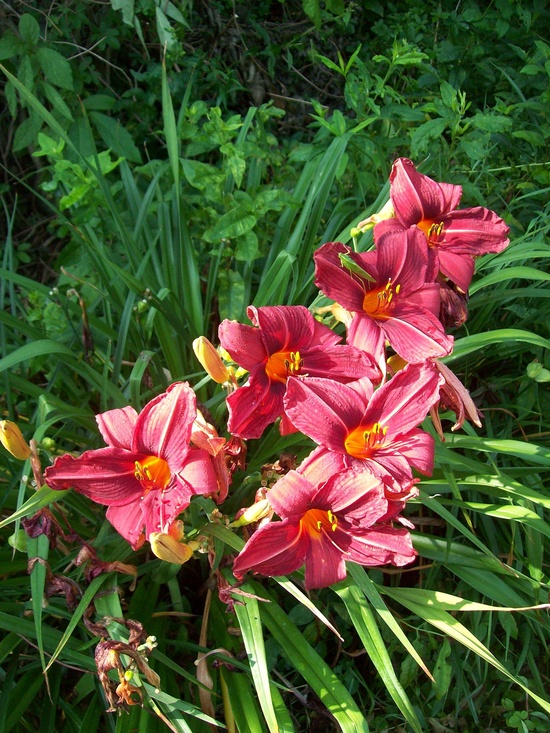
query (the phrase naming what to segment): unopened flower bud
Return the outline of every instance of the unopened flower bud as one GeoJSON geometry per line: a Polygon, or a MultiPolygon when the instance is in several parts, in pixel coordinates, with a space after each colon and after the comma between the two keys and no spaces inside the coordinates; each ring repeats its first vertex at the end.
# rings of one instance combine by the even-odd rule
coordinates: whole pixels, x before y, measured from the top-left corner
{"type": "Polygon", "coordinates": [[[6,420],[0,421],[0,441],[5,448],[11,455],[20,460],[26,460],[31,454],[31,450],[29,446],[26,442],[17,424],[6,420]]]}
{"type": "Polygon", "coordinates": [[[220,355],[212,343],[205,336],[201,336],[193,341],[193,349],[197,358],[205,370],[214,381],[222,385],[230,379],[230,371],[223,361],[220,355]]]}
{"type": "Polygon", "coordinates": [[[391,218],[395,218],[395,213],[391,199],[390,199],[379,212],[358,223],[356,228],[352,229],[352,236],[357,236],[362,233],[364,233],[381,221],[391,218]]]}
{"type": "Polygon", "coordinates": [[[239,527],[260,521],[262,519],[269,516],[273,513],[273,510],[267,499],[261,499],[243,511],[243,513],[234,521],[229,525],[233,527],[239,527]]]}
{"type": "Polygon", "coordinates": [[[189,560],[193,554],[193,549],[188,545],[177,540],[170,534],[159,532],[154,532],[149,537],[153,553],[160,559],[175,564],[183,564],[189,560]]]}

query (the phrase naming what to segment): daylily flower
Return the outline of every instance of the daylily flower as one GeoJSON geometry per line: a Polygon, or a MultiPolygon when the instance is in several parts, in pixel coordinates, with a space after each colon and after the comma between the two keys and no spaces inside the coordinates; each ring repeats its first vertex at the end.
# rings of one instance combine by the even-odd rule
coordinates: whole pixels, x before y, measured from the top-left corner
{"type": "Polygon", "coordinates": [[[210,454],[202,449],[190,446],[193,424],[197,415],[195,394],[187,383],[175,383],[145,406],[139,414],[130,406],[96,415],[96,422],[108,447],[87,451],[77,458],[68,454],[58,457],[53,466],[46,469],[45,477],[48,487],[61,490],[72,488],[99,503],[108,506],[107,517],[121,535],[136,549],[154,532],[166,532],[173,521],[189,504],[194,494],[211,494],[219,489],[210,454]]]}
{"type": "Polygon", "coordinates": [[[377,363],[383,363],[386,339],[397,353],[409,362],[421,362],[431,356],[444,356],[451,352],[454,340],[445,334],[443,327],[437,317],[440,306],[439,286],[435,281],[436,274],[435,259],[431,256],[419,231],[412,229],[389,234],[376,250],[366,253],[353,253],[344,244],[337,242],[324,244],[314,255],[316,270],[315,284],[327,295],[353,314],[348,330],[348,342],[374,356],[377,363]],[[341,254],[349,258],[354,262],[354,270],[342,266],[341,254]]]}
{"type": "Polygon", "coordinates": [[[369,356],[352,346],[340,344],[342,338],[326,326],[317,321],[304,306],[280,306],[256,308],[250,305],[247,312],[253,326],[244,325],[234,321],[224,320],[219,327],[220,342],[234,361],[250,372],[248,382],[227,397],[229,414],[228,431],[234,435],[244,438],[258,438],[269,424],[282,417],[280,429],[282,435],[296,431],[284,410],[283,400],[289,376],[304,378],[325,377],[344,383],[366,377],[378,381],[381,375],[369,356]]]}
{"type": "MultiPolygon", "coordinates": [[[[299,430],[314,440],[320,447],[306,461],[306,466],[325,458],[322,468],[330,473],[355,465],[365,465],[380,478],[385,474],[392,476],[405,492],[410,490],[412,478],[411,466],[429,476],[433,470],[434,442],[432,437],[417,427],[426,416],[431,406],[437,402],[443,379],[431,361],[421,365],[410,364],[373,393],[372,385],[365,379],[346,385],[322,378],[305,381],[290,378],[285,399],[285,408],[290,418],[299,430]]],[[[386,487],[389,494],[395,493],[396,488],[389,480],[386,487]]]]}
{"type": "Polygon", "coordinates": [[[460,210],[456,209],[462,194],[461,186],[438,182],[418,172],[411,160],[400,158],[395,161],[390,176],[390,197],[396,216],[375,224],[374,237],[377,247],[388,233],[413,227],[422,231],[430,247],[436,251],[439,259],[439,268],[443,275],[453,282],[464,292],[468,290],[474,271],[474,257],[489,253],[498,253],[507,246],[509,229],[505,222],[492,211],[482,207],[469,208],[460,210]]]}
{"type": "Polygon", "coordinates": [[[286,575],[298,569],[305,563],[305,589],[326,587],[345,578],[346,574],[345,560],[349,560],[368,566],[391,564],[401,566],[414,560],[415,554],[409,533],[405,528],[395,528],[388,523],[378,524],[387,512],[388,506],[381,483],[370,472],[352,467],[320,484],[314,484],[304,476],[293,470],[281,478],[268,492],[268,501],[282,521],[274,521],[260,527],[252,536],[234,562],[233,570],[234,576],[241,579],[247,570],[271,576],[286,575]]]}

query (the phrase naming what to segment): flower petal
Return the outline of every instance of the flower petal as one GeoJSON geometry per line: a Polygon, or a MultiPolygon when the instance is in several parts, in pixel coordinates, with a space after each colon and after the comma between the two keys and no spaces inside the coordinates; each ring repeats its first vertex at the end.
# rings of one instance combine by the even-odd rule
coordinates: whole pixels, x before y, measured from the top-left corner
{"type": "Polygon", "coordinates": [[[260,329],[267,356],[286,350],[300,351],[311,344],[314,332],[314,318],[307,308],[303,306],[268,306],[257,308],[250,306],[247,311],[249,317],[260,329]]]}
{"type": "Polygon", "coordinates": [[[287,383],[287,388],[284,400],[285,410],[294,425],[302,432],[320,444],[332,450],[343,452],[344,442],[348,434],[348,428],[358,426],[365,407],[359,395],[347,386],[328,379],[313,379],[301,380],[290,376],[287,383]]]}
{"type": "Polygon", "coordinates": [[[420,365],[410,364],[399,372],[375,392],[363,419],[365,423],[371,424],[378,423],[388,427],[386,438],[388,444],[396,437],[407,433],[418,426],[426,416],[430,408],[438,399],[440,386],[444,380],[432,363],[427,363],[420,365]]]}
{"type": "Polygon", "coordinates": [[[305,562],[305,590],[327,587],[346,578],[346,571],[344,555],[350,543],[350,538],[346,533],[337,530],[329,534],[324,532],[319,538],[311,540],[305,562]]]}
{"type": "Polygon", "coordinates": [[[407,304],[396,304],[390,318],[381,323],[381,327],[392,348],[409,363],[419,363],[428,358],[445,356],[452,352],[453,344],[453,337],[445,334],[442,324],[436,316],[429,311],[413,307],[407,304]]]}
{"type": "Polygon", "coordinates": [[[390,196],[397,218],[405,227],[409,227],[423,220],[431,220],[445,213],[451,208],[455,208],[461,196],[461,187],[448,184],[442,185],[417,171],[412,161],[404,158],[395,160],[390,176],[390,196]]]}
{"type": "Polygon", "coordinates": [[[277,481],[267,493],[267,498],[270,504],[277,515],[283,519],[296,517],[295,515],[303,515],[307,510],[312,497],[316,494],[317,490],[316,486],[309,480],[295,470],[291,470],[277,481]]]}
{"type": "Polygon", "coordinates": [[[124,408],[115,409],[96,415],[96,421],[100,432],[105,442],[110,446],[131,450],[133,432],[138,415],[133,407],[128,406],[124,408]]]}
{"type": "Polygon", "coordinates": [[[233,360],[242,367],[249,371],[268,357],[260,332],[258,328],[242,324],[231,320],[225,319],[220,325],[218,331],[219,340],[221,345],[230,355],[233,360]]]}
{"type": "Polygon", "coordinates": [[[286,575],[296,570],[303,564],[309,542],[308,536],[300,531],[300,523],[292,520],[284,520],[280,522],[272,522],[261,527],[253,534],[235,560],[233,567],[233,574],[238,578],[242,578],[246,571],[249,570],[271,576],[286,575]]]}
{"type": "Polygon", "coordinates": [[[142,493],[142,486],[135,476],[135,462],[145,457],[116,447],[107,447],[102,449],[86,451],[77,458],[67,454],[57,457],[53,465],[45,469],[45,481],[50,488],[61,490],[73,488],[96,502],[106,505],[122,505],[138,500],[142,493]]]}
{"type": "Polygon", "coordinates": [[[233,435],[243,438],[259,438],[267,426],[274,422],[282,413],[284,409],[283,402],[283,397],[286,387],[284,383],[271,382],[263,369],[259,369],[247,384],[239,388],[227,397],[227,404],[229,412],[228,431],[233,435]]]}
{"type": "Polygon", "coordinates": [[[410,534],[407,529],[380,526],[369,530],[362,535],[354,534],[349,550],[349,560],[368,566],[376,566],[390,563],[397,566],[401,566],[412,562],[417,554],[413,548],[410,534]]]}
{"type": "Polygon", "coordinates": [[[347,309],[353,311],[358,311],[362,310],[364,291],[361,278],[352,274],[342,266],[338,254],[350,255],[350,248],[339,242],[329,242],[320,247],[314,254],[315,268],[315,285],[328,297],[334,300],[347,309]]]}
{"type": "Polygon", "coordinates": [[[109,506],[106,513],[107,518],[121,536],[129,542],[134,550],[138,549],[143,543],[145,536],[143,530],[145,524],[141,508],[140,501],[118,506],[109,506]]]}
{"type": "Polygon", "coordinates": [[[136,422],[133,439],[133,450],[148,455],[161,457],[168,463],[172,472],[176,472],[183,467],[188,449],[193,423],[196,417],[196,399],[192,388],[186,383],[179,382],[171,385],[166,391],[149,402],[141,411],[136,422]]]}

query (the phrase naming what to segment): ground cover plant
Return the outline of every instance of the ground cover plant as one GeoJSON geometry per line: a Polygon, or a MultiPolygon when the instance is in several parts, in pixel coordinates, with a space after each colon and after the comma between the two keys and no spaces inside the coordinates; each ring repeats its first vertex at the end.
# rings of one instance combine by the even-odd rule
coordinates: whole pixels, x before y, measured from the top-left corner
{"type": "Polygon", "coordinates": [[[253,10],[218,2],[182,6],[148,0],[99,4],[75,0],[41,13],[22,5],[5,11],[0,53],[4,86],[3,204],[5,220],[0,315],[2,398],[0,594],[0,729],[151,731],[357,731],[548,730],[548,636],[548,318],[548,13],[543,3],[465,3],[448,12],[438,4],[263,3],[253,10]]]}

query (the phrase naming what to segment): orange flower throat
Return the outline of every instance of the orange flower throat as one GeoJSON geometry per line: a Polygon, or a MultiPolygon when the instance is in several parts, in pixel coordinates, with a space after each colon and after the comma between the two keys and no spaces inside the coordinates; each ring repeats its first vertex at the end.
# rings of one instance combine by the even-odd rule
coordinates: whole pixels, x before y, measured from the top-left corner
{"type": "Polygon", "coordinates": [[[385,286],[373,289],[366,292],[363,299],[363,311],[375,319],[381,320],[389,318],[389,313],[393,307],[394,296],[399,294],[401,288],[400,284],[393,284],[390,278],[385,286]]]}
{"type": "Polygon", "coordinates": [[[348,454],[359,459],[364,459],[369,457],[384,444],[387,431],[387,426],[383,427],[380,423],[375,423],[369,429],[364,426],[359,426],[350,432],[345,441],[345,448],[348,454]]]}
{"type": "Polygon", "coordinates": [[[135,477],[142,485],[145,494],[152,490],[165,490],[171,481],[171,473],[167,462],[163,459],[156,456],[149,456],[142,460],[135,462],[135,469],[134,473],[135,477]]]}
{"type": "Polygon", "coordinates": [[[273,354],[269,357],[265,366],[265,370],[268,377],[271,381],[276,381],[286,383],[288,377],[300,375],[303,365],[303,360],[300,355],[300,351],[281,351],[273,354]]]}
{"type": "Polygon", "coordinates": [[[330,510],[326,511],[321,509],[309,509],[304,515],[301,520],[301,529],[309,534],[312,539],[321,539],[324,532],[328,533],[336,531],[338,524],[338,519],[330,510]]]}

